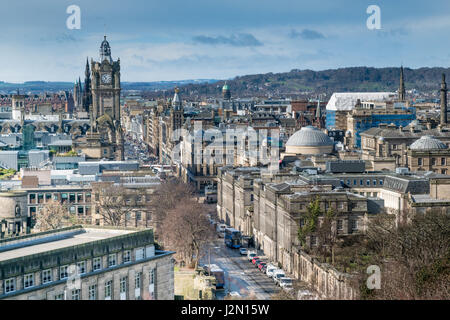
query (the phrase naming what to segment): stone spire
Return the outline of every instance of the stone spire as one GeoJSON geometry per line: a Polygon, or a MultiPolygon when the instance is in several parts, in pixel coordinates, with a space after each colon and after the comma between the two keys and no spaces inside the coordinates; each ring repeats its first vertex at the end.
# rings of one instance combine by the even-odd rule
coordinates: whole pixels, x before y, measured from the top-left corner
{"type": "Polygon", "coordinates": [[[92,103],[91,81],[90,75],[90,71],[88,57],[86,61],[85,78],[83,94],[83,100],[82,102],[84,111],[89,112],[89,108],[92,103]]]}
{"type": "Polygon", "coordinates": [[[447,123],[447,91],[448,91],[446,82],[445,78],[445,74],[442,74],[442,79],[440,93],[440,109],[441,113],[440,118],[440,124],[442,125],[446,125],[447,123]]]}
{"type": "Polygon", "coordinates": [[[405,101],[406,95],[406,93],[404,83],[404,73],[403,66],[401,66],[400,71],[400,82],[399,86],[398,95],[400,101],[405,101]]]}

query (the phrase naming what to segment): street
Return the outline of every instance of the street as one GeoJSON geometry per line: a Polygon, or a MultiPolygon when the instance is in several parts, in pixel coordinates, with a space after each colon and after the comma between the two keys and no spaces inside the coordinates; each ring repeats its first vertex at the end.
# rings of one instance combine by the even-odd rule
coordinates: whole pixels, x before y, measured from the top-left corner
{"type": "MultiPolygon", "coordinates": [[[[238,249],[232,249],[225,246],[223,239],[217,239],[210,245],[211,249],[211,264],[215,264],[225,271],[225,290],[217,290],[217,299],[224,299],[229,292],[238,292],[242,298],[255,298],[259,300],[265,300],[270,299],[273,294],[277,293],[280,289],[274,284],[273,280],[257,269],[252,263],[248,261],[246,256],[241,256],[238,249]]],[[[210,263],[208,252],[200,261],[201,265],[210,263]]]]}

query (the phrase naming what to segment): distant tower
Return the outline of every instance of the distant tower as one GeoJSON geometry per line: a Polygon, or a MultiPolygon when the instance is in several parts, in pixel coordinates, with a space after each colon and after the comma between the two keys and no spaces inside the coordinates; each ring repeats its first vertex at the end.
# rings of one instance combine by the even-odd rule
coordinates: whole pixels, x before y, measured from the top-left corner
{"type": "Polygon", "coordinates": [[[22,117],[23,114],[24,116],[25,109],[24,111],[25,103],[25,96],[18,93],[17,94],[12,96],[12,120],[21,121],[22,117]]]}
{"type": "MultiPolygon", "coordinates": [[[[176,130],[181,128],[184,122],[184,112],[181,100],[179,94],[179,89],[175,87],[175,93],[172,102],[172,108],[170,112],[170,118],[171,134],[178,133],[179,135],[178,131],[174,132],[176,130]]],[[[173,136],[172,142],[178,140],[179,136],[173,136]]]]}
{"type": "Polygon", "coordinates": [[[445,78],[445,74],[442,74],[442,79],[440,93],[440,107],[441,111],[440,120],[441,125],[446,125],[447,123],[447,86],[445,78]]]}
{"type": "Polygon", "coordinates": [[[400,71],[400,82],[399,86],[398,95],[399,101],[405,101],[406,99],[406,93],[404,83],[404,73],[403,66],[401,66],[400,71]]]}
{"type": "Polygon", "coordinates": [[[316,111],[315,117],[315,121],[318,127],[321,129],[323,128],[323,121],[321,109],[320,104],[320,99],[318,99],[316,111]]]}
{"type": "Polygon", "coordinates": [[[223,99],[228,100],[232,99],[231,98],[231,93],[229,87],[226,82],[225,83],[222,89],[223,99]]]}
{"type": "Polygon", "coordinates": [[[82,103],[84,111],[89,112],[89,109],[92,103],[92,97],[91,84],[90,71],[88,58],[86,62],[85,74],[85,78],[82,103]]]}

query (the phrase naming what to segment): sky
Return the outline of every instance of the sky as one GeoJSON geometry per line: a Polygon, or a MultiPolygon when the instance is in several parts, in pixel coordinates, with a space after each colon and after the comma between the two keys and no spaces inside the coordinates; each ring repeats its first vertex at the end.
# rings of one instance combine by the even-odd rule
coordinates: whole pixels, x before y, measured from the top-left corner
{"type": "Polygon", "coordinates": [[[125,1],[83,0],[16,0],[1,2],[0,81],[11,82],[37,81],[74,81],[80,76],[83,80],[86,57],[98,60],[100,44],[105,33],[111,46],[113,59],[121,58],[121,81],[160,81],[194,79],[227,79],[241,75],[274,72],[285,72],[295,69],[321,70],[355,66],[390,67],[402,65],[409,68],[430,67],[450,67],[450,42],[447,34],[450,29],[450,0],[386,0],[322,0],[318,1],[286,0],[132,0],[125,1]],[[381,29],[370,30],[365,23],[371,15],[365,11],[371,4],[380,7],[381,29]],[[80,7],[80,29],[68,29],[66,23],[70,15],[66,11],[71,4],[80,7]]]}

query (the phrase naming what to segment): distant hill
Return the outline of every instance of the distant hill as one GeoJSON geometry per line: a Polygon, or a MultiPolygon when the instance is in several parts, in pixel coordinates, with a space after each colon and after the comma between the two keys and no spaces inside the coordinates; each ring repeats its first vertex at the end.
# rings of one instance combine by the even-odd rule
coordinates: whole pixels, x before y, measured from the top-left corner
{"type": "MultiPolygon", "coordinates": [[[[356,92],[385,91],[397,91],[399,83],[400,68],[349,67],[349,68],[332,69],[323,71],[301,70],[293,70],[283,73],[271,73],[240,76],[227,81],[233,97],[265,96],[296,96],[311,93],[327,93],[352,91],[356,92]]],[[[439,91],[442,73],[447,73],[450,84],[450,68],[422,68],[416,69],[404,68],[405,86],[407,90],[415,89],[427,93],[439,91]]],[[[181,93],[189,96],[206,95],[213,95],[220,96],[222,87],[225,81],[219,81],[212,84],[188,84],[180,88],[181,93]]]]}
{"type": "MultiPolygon", "coordinates": [[[[22,93],[31,93],[35,94],[43,92],[56,92],[65,90],[69,91],[73,90],[74,83],[70,82],[58,82],[36,81],[27,81],[23,83],[11,83],[0,81],[0,93],[3,94],[16,93],[18,89],[22,93]]],[[[191,80],[167,81],[143,82],[122,82],[121,85],[123,90],[146,90],[144,91],[167,90],[172,89],[178,86],[182,86],[191,83],[197,84],[202,83],[213,83],[217,81],[213,79],[195,79],[191,80]]]]}

